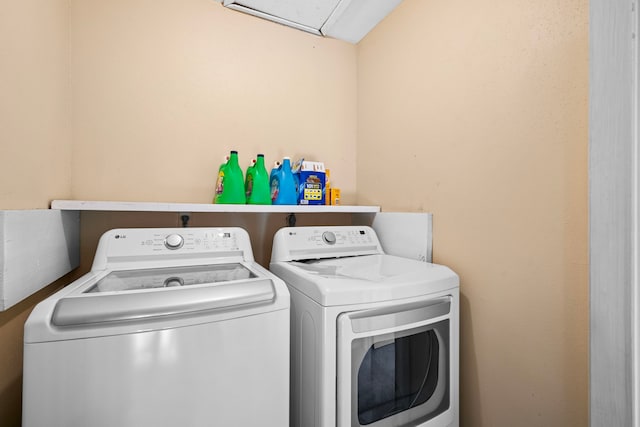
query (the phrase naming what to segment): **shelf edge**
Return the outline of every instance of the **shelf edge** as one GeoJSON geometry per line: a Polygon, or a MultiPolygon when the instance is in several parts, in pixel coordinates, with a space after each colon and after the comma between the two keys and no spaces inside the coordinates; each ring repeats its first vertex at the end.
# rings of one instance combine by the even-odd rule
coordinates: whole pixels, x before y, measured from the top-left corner
{"type": "Polygon", "coordinates": [[[238,205],[216,204],[174,203],[148,202],[97,201],[65,200],[52,200],[51,209],[82,211],[134,211],[157,212],[199,212],[222,213],[377,213],[381,211],[380,206],[359,206],[339,205],[335,206],[317,205],[304,206],[300,205],[238,205]]]}

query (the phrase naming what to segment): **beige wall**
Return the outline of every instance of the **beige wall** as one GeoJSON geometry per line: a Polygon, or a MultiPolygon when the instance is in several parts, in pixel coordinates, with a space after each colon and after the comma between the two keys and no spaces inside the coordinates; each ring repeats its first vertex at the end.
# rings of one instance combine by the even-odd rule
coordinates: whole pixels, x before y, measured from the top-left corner
{"type": "MultiPolygon", "coordinates": [[[[334,182],[342,188],[344,202],[355,200],[356,101],[356,47],[340,41],[324,39],[227,10],[213,0],[53,1],[4,1],[0,7],[0,138],[0,159],[0,209],[47,208],[51,199],[164,201],[206,203],[211,201],[217,168],[230,149],[239,149],[243,170],[255,154],[263,152],[269,164],[285,155],[325,161],[333,171],[334,182]]],[[[22,325],[35,304],[89,268],[97,236],[108,227],[141,225],[176,226],[178,215],[104,215],[88,213],[82,217],[82,266],[77,270],[0,315],[0,426],[20,426],[22,366],[22,325]]],[[[209,225],[222,219],[194,214],[191,225],[209,225]]],[[[270,229],[284,225],[284,217],[261,218],[270,229]]],[[[253,218],[236,218],[251,230],[253,218]]],[[[268,247],[256,248],[264,261],[268,255],[268,247]]]]}
{"type": "MultiPolygon", "coordinates": [[[[68,0],[21,0],[0,2],[0,209],[24,209],[47,208],[51,198],[67,198],[71,196],[71,173],[70,102],[68,56],[68,0]]],[[[35,304],[60,286],[64,280],[55,283],[28,299],[0,314],[0,426],[20,426],[22,369],[22,333],[24,321],[35,304]]]]}
{"type": "MultiPolygon", "coordinates": [[[[359,204],[381,204],[385,210],[425,211],[434,212],[434,257],[459,272],[462,280],[462,420],[464,426],[587,425],[587,255],[586,251],[587,41],[587,0],[498,1],[407,0],[358,46],[313,36],[224,9],[213,0],[51,1],[5,1],[0,8],[0,94],[0,153],[4,159],[0,184],[0,209],[43,208],[53,198],[193,202],[207,203],[212,198],[215,173],[224,153],[238,148],[244,168],[253,154],[264,152],[269,163],[285,155],[326,159],[345,202],[355,201],[356,177],[359,204]]],[[[0,425],[19,426],[22,325],[32,306],[61,285],[74,279],[72,274],[0,316],[0,425]]],[[[108,215],[89,213],[83,215],[83,268],[88,268],[95,238],[103,229],[143,221],[165,226],[178,224],[175,216],[108,215]]],[[[263,217],[268,227],[275,228],[283,218],[263,217]]],[[[194,225],[211,222],[207,215],[194,215],[194,225]]],[[[237,217],[249,226],[253,218],[237,217]]]]}
{"type": "Polygon", "coordinates": [[[355,200],[356,94],[356,46],[344,42],[321,38],[229,10],[212,0],[173,1],[169,0],[83,0],[71,2],[71,65],[74,123],[73,197],[79,199],[156,201],[207,203],[211,201],[218,167],[223,157],[231,149],[238,149],[243,170],[257,153],[263,152],[269,168],[275,160],[287,156],[327,161],[337,185],[343,189],[345,202],[355,200]]]}
{"type": "Polygon", "coordinates": [[[588,5],[586,0],[486,0],[478,2],[455,0],[405,0],[398,9],[358,45],[358,203],[382,205],[387,210],[434,212],[434,261],[452,266],[461,276],[461,376],[462,426],[587,426],[588,307],[587,302],[587,189],[588,5]]]}
{"type": "Polygon", "coordinates": [[[71,194],[71,156],[68,49],[68,0],[52,0],[44,2],[36,0],[4,1],[0,3],[0,156],[2,162],[0,169],[0,209],[14,209],[47,208],[51,198],[68,198],[71,194]]]}

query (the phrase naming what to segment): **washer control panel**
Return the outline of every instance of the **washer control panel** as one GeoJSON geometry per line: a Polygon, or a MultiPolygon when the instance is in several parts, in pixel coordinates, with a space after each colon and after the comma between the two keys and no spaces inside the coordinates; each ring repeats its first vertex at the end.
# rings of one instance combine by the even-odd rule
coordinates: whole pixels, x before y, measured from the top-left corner
{"type": "Polygon", "coordinates": [[[149,257],[166,255],[171,256],[187,257],[191,254],[198,257],[241,257],[247,261],[253,261],[253,255],[249,236],[245,230],[237,227],[230,227],[226,228],[192,228],[118,229],[107,231],[100,239],[94,262],[101,258],[104,264],[115,259],[122,263],[129,257],[149,257]]]}

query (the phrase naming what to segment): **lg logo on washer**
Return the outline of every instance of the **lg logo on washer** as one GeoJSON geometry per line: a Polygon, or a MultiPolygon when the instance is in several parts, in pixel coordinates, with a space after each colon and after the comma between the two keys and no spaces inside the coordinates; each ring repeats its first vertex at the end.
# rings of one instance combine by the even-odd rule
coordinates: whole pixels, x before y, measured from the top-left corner
{"type": "Polygon", "coordinates": [[[117,234],[113,237],[116,239],[125,239],[127,236],[123,234],[121,235],[122,234],[117,234]]]}

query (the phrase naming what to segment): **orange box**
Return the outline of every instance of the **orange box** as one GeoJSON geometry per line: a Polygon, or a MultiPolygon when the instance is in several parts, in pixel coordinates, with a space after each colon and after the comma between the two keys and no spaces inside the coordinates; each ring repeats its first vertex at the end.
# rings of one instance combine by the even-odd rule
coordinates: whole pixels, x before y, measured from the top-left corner
{"type": "Polygon", "coordinates": [[[340,189],[338,188],[332,187],[331,189],[330,187],[331,201],[331,205],[340,205],[340,189]]]}
{"type": "Polygon", "coordinates": [[[324,189],[325,195],[325,205],[330,205],[331,203],[330,191],[331,187],[330,182],[330,170],[326,168],[325,173],[325,185],[324,189]]]}

